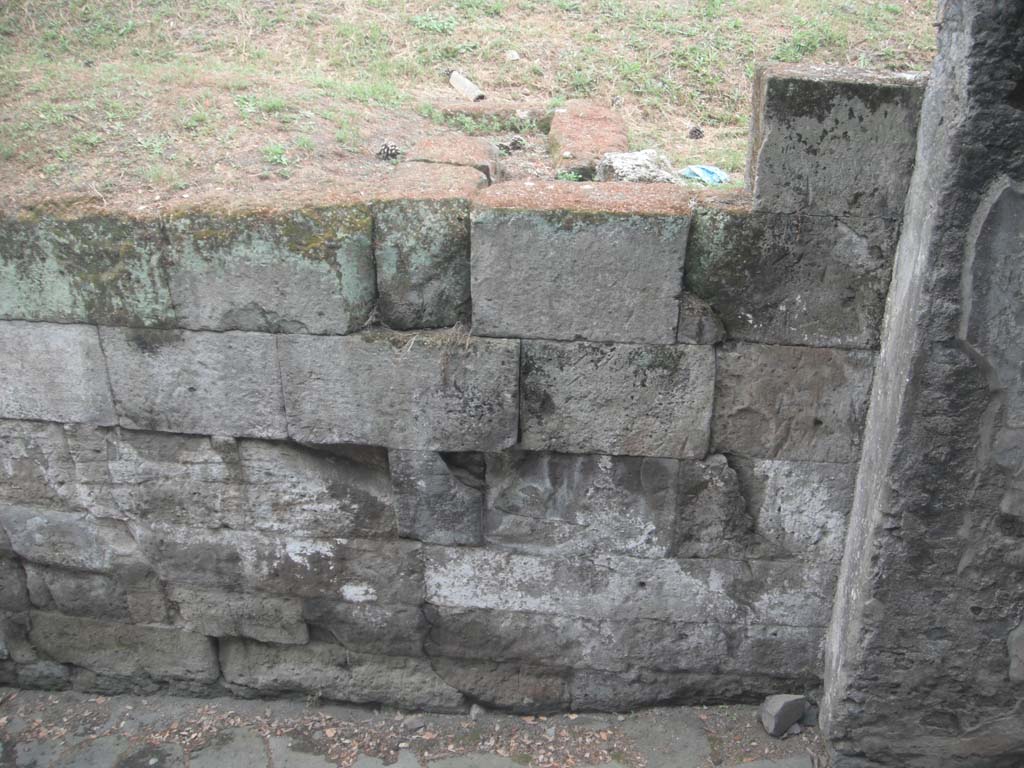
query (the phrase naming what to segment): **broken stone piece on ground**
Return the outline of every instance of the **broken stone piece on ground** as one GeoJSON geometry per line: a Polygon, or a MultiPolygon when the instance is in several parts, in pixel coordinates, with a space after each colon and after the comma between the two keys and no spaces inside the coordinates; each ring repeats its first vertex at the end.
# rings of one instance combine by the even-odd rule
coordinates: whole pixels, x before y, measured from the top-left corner
{"type": "Polygon", "coordinates": [[[614,181],[652,183],[677,183],[678,179],[667,156],[663,152],[653,149],[631,152],[610,152],[605,154],[596,166],[595,177],[596,181],[614,181]]]}
{"type": "Polygon", "coordinates": [[[804,716],[808,703],[807,699],[801,695],[777,694],[766,698],[760,707],[760,718],[763,726],[770,736],[781,737],[804,716]]]}

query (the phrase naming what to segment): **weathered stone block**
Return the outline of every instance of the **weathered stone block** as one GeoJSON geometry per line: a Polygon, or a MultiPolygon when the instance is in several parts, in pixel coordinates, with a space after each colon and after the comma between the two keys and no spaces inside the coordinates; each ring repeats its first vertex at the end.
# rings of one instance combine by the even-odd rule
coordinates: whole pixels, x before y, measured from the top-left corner
{"type": "Polygon", "coordinates": [[[577,174],[581,179],[592,179],[598,163],[607,152],[626,152],[629,148],[628,132],[623,118],[612,109],[584,100],[569,100],[564,106],[555,110],[548,135],[549,148],[557,169],[577,174]]]}
{"type": "Polygon", "coordinates": [[[486,138],[469,136],[456,133],[450,133],[421,139],[407,155],[406,160],[414,162],[470,167],[484,175],[488,183],[495,183],[500,180],[500,156],[497,146],[486,138]]]}
{"type": "Polygon", "coordinates": [[[219,670],[213,642],[205,636],[161,626],[141,626],[101,621],[46,612],[32,611],[30,636],[32,644],[48,657],[59,662],[74,664],[100,674],[168,680],[179,680],[211,683],[219,677],[219,670]]]}
{"type": "Polygon", "coordinates": [[[813,569],[796,562],[652,559],[600,554],[587,558],[541,557],[480,549],[424,547],[426,599],[435,606],[539,613],[623,621],[642,619],[735,624],[746,617],[762,624],[825,625],[831,600],[831,582],[813,569]]]}
{"type": "Polygon", "coordinates": [[[686,262],[686,286],[713,307],[731,339],[777,344],[876,348],[889,280],[898,223],[881,219],[753,213],[739,205],[699,211],[694,215],[686,262]]]}
{"type": "Polygon", "coordinates": [[[672,555],[686,559],[690,557],[707,558],[719,557],[740,559],[754,555],[755,549],[754,521],[742,492],[735,469],[723,455],[710,455],[706,461],[679,461],[677,515],[675,522],[672,555]]]}
{"type": "Polygon", "coordinates": [[[76,493],[75,483],[76,475],[74,463],[67,449],[64,425],[31,421],[0,420],[0,502],[15,504],[35,504],[56,507],[74,504],[76,493]]]}
{"type": "Polygon", "coordinates": [[[226,637],[221,643],[220,658],[225,680],[229,683],[264,693],[314,692],[327,699],[355,703],[388,704],[405,708],[435,711],[463,711],[465,706],[462,694],[442,681],[426,660],[387,656],[356,654],[339,645],[320,643],[304,645],[271,645],[226,637]]]}
{"type": "Polygon", "coordinates": [[[28,562],[95,572],[110,572],[118,568],[132,568],[140,562],[139,553],[133,536],[123,524],[115,521],[98,520],[84,514],[59,512],[38,507],[3,505],[0,509],[0,524],[9,538],[13,551],[28,562]]]}
{"type": "Polygon", "coordinates": [[[695,345],[654,346],[623,344],[604,345],[580,342],[572,343],[527,340],[522,345],[522,388],[521,441],[523,448],[580,453],[677,457],[702,457],[707,449],[715,374],[714,349],[695,345]]]}
{"type": "Polygon", "coordinates": [[[105,361],[96,328],[90,326],[11,321],[0,322],[0,418],[27,419],[61,422],[83,422],[109,425],[116,423],[105,361]]]}
{"type": "Polygon", "coordinates": [[[588,618],[488,610],[439,608],[427,606],[430,629],[425,645],[428,655],[459,659],[484,660],[502,663],[515,662],[545,667],[561,667],[615,670],[621,671],[637,665],[670,670],[687,669],[711,671],[720,668],[729,658],[726,633],[718,625],[669,621],[607,621],[598,616],[588,618]]]}
{"type": "Polygon", "coordinates": [[[217,637],[239,636],[267,642],[303,644],[309,640],[308,628],[302,618],[302,604],[299,599],[237,593],[228,591],[172,586],[168,588],[168,597],[177,612],[177,624],[187,630],[217,637]]]}
{"type": "MultiPolygon", "coordinates": [[[[778,678],[811,680],[821,677],[823,646],[826,626],[800,626],[751,624],[740,627],[730,628],[733,652],[725,666],[730,672],[747,675],[753,675],[770,673],[778,678]]],[[[768,690],[778,690],[779,686],[768,690]]]]}
{"type": "Polygon", "coordinates": [[[756,523],[759,545],[764,556],[801,558],[820,564],[825,570],[834,570],[842,558],[848,516],[852,506],[857,470],[857,464],[820,463],[736,458],[731,459],[751,517],[756,523]]]}
{"type": "Polygon", "coordinates": [[[393,540],[333,539],[303,539],[224,529],[214,531],[163,525],[139,525],[136,532],[140,547],[159,576],[170,584],[264,592],[289,597],[334,597],[351,603],[418,604],[422,598],[422,568],[419,543],[393,540]]]}
{"type": "Polygon", "coordinates": [[[915,160],[917,128],[926,78],[918,74],[886,74],[831,68],[779,65],[759,68],[755,73],[753,115],[748,173],[757,208],[777,212],[805,211],[845,216],[900,218],[915,160]]]}
{"type": "Polygon", "coordinates": [[[39,566],[30,563],[25,566],[29,593],[33,606],[39,609],[54,611],[73,616],[82,616],[115,621],[131,621],[125,589],[114,577],[103,574],[79,572],[39,566]]]}
{"type": "Polygon", "coordinates": [[[469,168],[416,163],[400,167],[391,183],[395,190],[394,195],[374,205],[374,242],[379,316],[384,325],[401,330],[452,326],[468,320],[470,312],[470,244],[469,197],[487,182],[479,171],[469,168]]]}
{"type": "Polygon", "coordinates": [[[143,326],[169,326],[174,324],[175,314],[166,279],[160,261],[163,244],[158,221],[119,214],[66,219],[28,217],[17,219],[0,219],[0,318],[53,322],[143,326]]]}
{"type": "Polygon", "coordinates": [[[431,666],[446,683],[463,692],[472,700],[493,708],[532,714],[567,710],[572,704],[573,669],[565,667],[545,667],[517,662],[496,662],[459,659],[435,658],[431,660],[431,666]]]}
{"type": "Polygon", "coordinates": [[[670,552],[675,522],[678,461],[667,459],[515,452],[506,452],[487,456],[487,509],[485,521],[486,543],[526,554],[589,555],[595,552],[624,554],[642,557],[665,557],[670,552]]]}
{"type": "Polygon", "coordinates": [[[448,332],[408,334],[373,332],[342,338],[282,337],[279,344],[291,438],[308,443],[352,442],[406,449],[458,451],[479,450],[500,450],[514,444],[517,434],[519,341],[467,337],[448,332]]]}
{"type": "Polygon", "coordinates": [[[287,436],[275,346],[275,337],[269,334],[234,332],[215,333],[108,328],[101,328],[100,335],[109,364],[111,381],[121,425],[129,428],[280,439],[287,436]]]}
{"type": "Polygon", "coordinates": [[[429,543],[445,544],[477,545],[482,543],[482,522],[484,503],[483,459],[477,456],[444,454],[428,451],[413,451],[391,450],[389,454],[390,473],[394,486],[399,536],[429,543]]]}
{"type": "Polygon", "coordinates": [[[516,182],[493,186],[476,197],[472,217],[472,261],[473,333],[489,336],[675,344],[690,207],[689,199],[675,185],[644,185],[639,192],[635,185],[620,183],[593,184],[516,182]]]}
{"type": "Polygon", "coordinates": [[[719,348],[711,442],[713,450],[757,458],[836,462],[856,462],[860,454],[861,435],[876,356],[870,352],[736,343],[719,348]]]}
{"type": "Polygon", "coordinates": [[[16,612],[25,610],[30,606],[26,584],[26,577],[21,565],[14,558],[0,556],[0,611],[7,611],[16,612]]]}
{"type": "Polygon", "coordinates": [[[421,656],[427,624],[421,605],[386,604],[371,602],[356,603],[341,601],[333,597],[324,597],[304,600],[303,617],[312,629],[325,631],[332,640],[355,652],[385,654],[391,656],[421,656]]]}
{"type": "Polygon", "coordinates": [[[365,324],[373,307],[375,296],[371,214],[365,206],[311,207],[286,211],[206,214],[198,211],[174,214],[165,221],[167,247],[163,258],[179,327],[200,330],[239,330],[278,333],[350,333],[365,324]]]}
{"type": "Polygon", "coordinates": [[[677,343],[687,344],[708,345],[716,344],[724,340],[726,336],[725,326],[714,310],[708,303],[689,293],[684,293],[679,296],[679,315],[677,331],[677,343]]]}

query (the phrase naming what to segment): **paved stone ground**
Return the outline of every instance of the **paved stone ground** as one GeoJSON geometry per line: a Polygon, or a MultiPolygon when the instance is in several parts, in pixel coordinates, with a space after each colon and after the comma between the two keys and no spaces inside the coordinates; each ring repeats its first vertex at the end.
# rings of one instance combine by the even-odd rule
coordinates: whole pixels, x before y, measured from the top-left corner
{"type": "Polygon", "coordinates": [[[827,765],[820,737],[814,728],[783,741],[770,739],[757,723],[755,706],[661,708],[620,715],[573,714],[544,717],[521,717],[477,711],[476,716],[414,714],[287,700],[263,701],[124,696],[102,697],[71,692],[55,693],[0,688],[0,768],[384,768],[414,768],[429,764],[430,768],[590,768],[705,768],[743,765],[749,768],[820,768],[827,765]]]}

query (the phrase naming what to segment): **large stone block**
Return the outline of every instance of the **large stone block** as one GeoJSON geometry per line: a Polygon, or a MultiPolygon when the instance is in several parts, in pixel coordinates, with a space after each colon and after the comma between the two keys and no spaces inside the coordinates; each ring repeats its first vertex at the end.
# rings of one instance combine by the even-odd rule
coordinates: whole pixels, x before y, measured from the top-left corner
{"type": "Polygon", "coordinates": [[[109,368],[120,424],[129,428],[205,434],[217,434],[281,439],[287,436],[274,336],[260,333],[227,332],[221,333],[102,328],[100,333],[109,368]]]}
{"type": "Polygon", "coordinates": [[[594,552],[626,554],[641,557],[666,557],[671,548],[676,515],[677,461],[670,459],[516,452],[506,452],[487,456],[487,508],[485,520],[486,543],[503,549],[541,555],[588,556],[594,552]]]}
{"type": "Polygon", "coordinates": [[[898,226],[897,222],[877,219],[754,213],[738,205],[698,211],[694,217],[686,260],[686,287],[711,305],[731,339],[763,343],[870,348],[877,347],[898,226]]]}
{"type": "Polygon", "coordinates": [[[593,179],[598,162],[609,152],[624,152],[629,149],[629,139],[625,121],[615,110],[592,101],[573,99],[554,111],[548,136],[549,149],[558,169],[577,174],[581,179],[593,179]]]}
{"type": "Polygon", "coordinates": [[[0,318],[68,323],[87,323],[140,326],[169,326],[174,324],[175,314],[166,278],[160,262],[163,242],[158,221],[117,214],[66,219],[38,216],[0,220],[0,318]]]}
{"type": "Polygon", "coordinates": [[[637,665],[669,670],[687,669],[712,671],[728,664],[729,648],[725,631],[716,624],[649,620],[609,621],[597,616],[589,618],[475,609],[434,608],[427,606],[430,629],[425,646],[429,655],[457,659],[486,660],[502,663],[515,662],[540,666],[616,670],[622,671],[637,665]]]}
{"type": "Polygon", "coordinates": [[[471,454],[442,454],[430,451],[413,451],[391,450],[389,454],[389,467],[395,491],[395,502],[400,536],[434,544],[475,545],[482,543],[482,532],[484,501],[483,457],[471,454]]]}
{"type": "Polygon", "coordinates": [[[140,547],[159,576],[170,584],[261,592],[291,597],[333,597],[350,603],[419,604],[423,596],[420,543],[398,540],[330,539],[303,539],[226,529],[206,530],[164,525],[139,525],[136,532],[140,547]]]}
{"type": "Polygon", "coordinates": [[[423,654],[423,644],[427,623],[421,606],[408,604],[365,602],[360,603],[348,602],[331,597],[305,599],[303,609],[303,617],[313,631],[314,637],[320,636],[315,631],[321,630],[334,640],[350,650],[363,653],[375,653],[393,656],[419,656],[423,654]]]}
{"type": "Polygon", "coordinates": [[[712,450],[757,458],[836,462],[856,462],[860,454],[861,436],[876,356],[870,352],[736,343],[718,349],[714,415],[712,419],[712,450]]]}
{"type": "Polygon", "coordinates": [[[426,660],[354,653],[339,645],[324,643],[311,643],[307,645],[272,645],[226,637],[221,643],[220,658],[225,680],[230,684],[266,694],[296,693],[315,693],[329,700],[371,704],[387,704],[404,708],[434,711],[462,711],[465,706],[462,694],[440,679],[426,660]]]}
{"type": "Polygon", "coordinates": [[[81,616],[125,622],[132,620],[125,590],[115,577],[104,574],[79,572],[29,564],[25,565],[29,593],[33,607],[73,616],[81,616]]]}
{"type": "Polygon", "coordinates": [[[60,424],[17,420],[0,420],[0,501],[12,504],[33,504],[55,508],[79,506],[76,466],[68,449],[66,430],[71,429],[60,424]]]}
{"type": "Polygon", "coordinates": [[[684,560],[638,558],[597,553],[587,558],[541,557],[471,548],[444,548],[425,546],[426,563],[425,580],[427,601],[439,607],[487,609],[626,621],[643,619],[728,624],[749,620],[761,623],[824,626],[831,601],[831,582],[814,569],[798,562],[750,561],[715,559],[684,560]]]}
{"type": "Polygon", "coordinates": [[[681,558],[722,558],[745,559],[756,555],[755,522],[741,488],[735,469],[724,455],[713,454],[704,461],[679,461],[678,486],[678,503],[671,554],[681,558]]]}
{"type": "Polygon", "coordinates": [[[8,556],[0,555],[0,611],[20,612],[29,608],[29,598],[26,583],[26,576],[22,565],[16,560],[8,556]]]}
{"type": "Polygon", "coordinates": [[[526,449],[584,453],[676,457],[703,457],[707,450],[715,375],[715,361],[713,348],[693,345],[663,346],[620,344],[607,345],[579,342],[571,343],[527,340],[522,345],[522,385],[521,444],[526,449]]]}
{"type": "Polygon", "coordinates": [[[4,505],[0,507],[0,524],[9,539],[11,547],[16,554],[31,563],[96,572],[110,572],[120,568],[135,568],[141,560],[135,539],[125,525],[117,521],[99,520],[85,514],[61,512],[39,507],[4,505]]]}
{"type": "Polygon", "coordinates": [[[105,424],[116,424],[106,364],[96,328],[91,326],[11,321],[0,321],[0,418],[105,424]]]}
{"type": "Polygon", "coordinates": [[[463,692],[471,700],[496,709],[533,714],[548,712],[564,711],[571,706],[574,671],[564,666],[548,667],[519,662],[492,662],[438,657],[430,659],[432,667],[445,682],[463,692]]]}
{"type": "Polygon", "coordinates": [[[162,626],[141,626],[101,621],[46,612],[32,611],[30,637],[32,644],[50,659],[79,666],[98,674],[165,681],[174,680],[211,683],[219,677],[219,671],[214,643],[206,636],[162,626]]]}
{"type": "Polygon", "coordinates": [[[852,506],[857,470],[857,464],[820,463],[736,458],[731,459],[751,517],[756,523],[759,550],[764,556],[800,558],[818,564],[825,570],[834,572],[842,557],[848,517],[852,506]]]}
{"type": "Polygon", "coordinates": [[[452,326],[470,320],[470,244],[469,199],[476,190],[486,185],[486,177],[473,168],[417,163],[401,165],[390,182],[393,194],[374,205],[374,243],[379,317],[389,327],[401,330],[452,326]]]}
{"type": "Polygon", "coordinates": [[[370,332],[348,337],[321,338],[304,336],[281,337],[279,344],[291,439],[311,443],[348,442],[417,450],[500,450],[514,444],[517,434],[519,341],[474,338],[449,332],[417,333],[370,332]]]}
{"type": "Polygon", "coordinates": [[[675,185],[594,184],[517,182],[494,185],[476,197],[472,217],[472,267],[473,333],[489,336],[675,344],[690,207],[689,198],[675,185]]]}
{"type": "Polygon", "coordinates": [[[821,67],[776,65],[757,69],[754,80],[754,100],[748,173],[756,208],[777,212],[804,211],[842,216],[900,218],[915,160],[917,129],[926,78],[919,74],[878,73],[821,67]]]}
{"type": "Polygon", "coordinates": [[[294,598],[247,594],[223,590],[199,589],[172,585],[167,589],[168,598],[174,606],[177,618],[175,623],[190,631],[217,637],[238,636],[268,642],[303,644],[309,640],[308,628],[302,618],[302,602],[294,598]]]}
{"type": "Polygon", "coordinates": [[[373,224],[369,210],[363,205],[312,207],[284,211],[206,214],[198,211],[174,214],[165,221],[167,248],[163,257],[179,326],[190,329],[263,331],[275,333],[350,333],[363,325],[370,315],[376,294],[371,240],[373,224]]]}

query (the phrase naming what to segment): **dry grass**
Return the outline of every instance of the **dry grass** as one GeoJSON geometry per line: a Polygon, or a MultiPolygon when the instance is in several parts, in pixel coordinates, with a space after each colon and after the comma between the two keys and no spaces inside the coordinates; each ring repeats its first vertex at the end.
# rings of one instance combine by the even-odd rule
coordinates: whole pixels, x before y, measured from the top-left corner
{"type": "Polygon", "coordinates": [[[680,163],[702,160],[736,171],[742,169],[753,62],[771,59],[898,69],[925,69],[932,55],[935,0],[689,0],[449,0],[443,2],[368,0],[0,0],[0,187],[7,198],[61,191],[114,196],[135,192],[167,197],[201,185],[251,186],[253,181],[306,183],[319,177],[310,169],[353,165],[356,179],[382,137],[404,144],[432,129],[431,112],[416,109],[424,101],[453,98],[443,72],[459,67],[495,98],[551,102],[580,96],[621,102],[635,147],[659,146],[680,163]],[[691,125],[702,125],[706,139],[689,141],[685,134],[691,125]]]}

